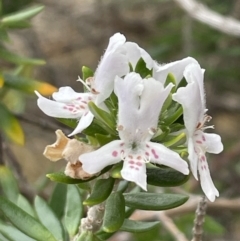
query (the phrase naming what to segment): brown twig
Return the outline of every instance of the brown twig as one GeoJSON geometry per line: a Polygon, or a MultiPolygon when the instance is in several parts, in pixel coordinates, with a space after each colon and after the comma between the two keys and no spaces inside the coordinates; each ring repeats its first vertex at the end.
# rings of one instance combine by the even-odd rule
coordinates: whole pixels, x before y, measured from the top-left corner
{"type": "Polygon", "coordinates": [[[204,195],[198,204],[196,211],[196,215],[194,221],[193,233],[193,237],[192,241],[202,241],[203,227],[204,220],[206,212],[207,206],[207,201],[205,196],[204,195]]]}

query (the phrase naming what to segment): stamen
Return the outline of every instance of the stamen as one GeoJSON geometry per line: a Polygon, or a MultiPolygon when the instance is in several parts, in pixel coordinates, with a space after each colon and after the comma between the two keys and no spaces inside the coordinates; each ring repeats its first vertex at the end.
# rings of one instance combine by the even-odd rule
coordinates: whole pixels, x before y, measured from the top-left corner
{"type": "Polygon", "coordinates": [[[91,92],[91,88],[78,76],[78,77],[77,81],[81,82],[86,88],[89,92],[91,92]]]}

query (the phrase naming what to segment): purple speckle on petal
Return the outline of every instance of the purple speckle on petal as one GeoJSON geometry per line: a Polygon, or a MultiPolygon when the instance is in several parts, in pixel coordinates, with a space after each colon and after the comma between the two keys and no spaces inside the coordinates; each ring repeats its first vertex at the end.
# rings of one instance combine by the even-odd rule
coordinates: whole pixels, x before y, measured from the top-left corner
{"type": "Polygon", "coordinates": [[[129,164],[133,164],[134,166],[135,163],[132,159],[131,161],[130,159],[129,164]]]}
{"type": "Polygon", "coordinates": [[[153,154],[155,159],[158,159],[159,157],[156,153],[154,149],[151,149],[152,154],[153,154]]]}
{"type": "Polygon", "coordinates": [[[112,154],[112,156],[117,157],[118,153],[117,151],[113,151],[112,154]]]}
{"type": "Polygon", "coordinates": [[[139,171],[138,170],[140,169],[136,167],[135,166],[135,170],[139,171]]]}
{"type": "Polygon", "coordinates": [[[142,163],[141,162],[137,162],[136,165],[138,166],[142,166],[142,163]]]}

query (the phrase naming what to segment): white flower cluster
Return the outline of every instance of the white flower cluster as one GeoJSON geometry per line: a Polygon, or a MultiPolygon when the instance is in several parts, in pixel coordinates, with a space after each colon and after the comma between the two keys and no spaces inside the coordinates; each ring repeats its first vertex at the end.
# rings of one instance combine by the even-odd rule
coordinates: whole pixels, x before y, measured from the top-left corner
{"type": "Polygon", "coordinates": [[[195,59],[190,57],[164,65],[160,65],[151,58],[149,54],[135,43],[126,41],[125,37],[118,32],[111,37],[107,48],[93,77],[88,79],[85,84],[89,92],[77,93],[70,87],[63,87],[57,92],[52,95],[53,100],[46,99],[37,92],[39,108],[46,114],[53,117],[77,119],[79,123],[75,129],[70,135],[78,134],[91,125],[94,116],[88,107],[88,102],[94,102],[96,106],[110,112],[104,102],[113,91],[118,99],[118,111],[116,127],[119,138],[110,142],[96,150],[80,155],[79,159],[85,172],[92,174],[97,173],[107,166],[123,161],[123,167],[121,171],[122,178],[134,182],[145,190],[147,189],[146,174],[146,163],[150,162],[171,167],[186,175],[189,174],[188,164],[179,155],[162,144],[151,141],[158,128],[159,118],[163,104],[169,95],[174,85],[165,81],[170,73],[174,76],[177,90],[172,96],[172,99],[182,105],[185,131],[187,138],[188,158],[193,175],[197,180],[199,175],[202,189],[210,201],[214,201],[219,194],[212,181],[205,154],[206,152],[218,154],[223,150],[220,135],[204,133],[205,124],[210,118],[206,115],[205,98],[203,80],[204,71],[195,59]],[[134,71],[137,64],[141,58],[152,74],[144,78],[134,71]],[[187,83],[185,87],[177,87],[184,76],[187,83]]]}

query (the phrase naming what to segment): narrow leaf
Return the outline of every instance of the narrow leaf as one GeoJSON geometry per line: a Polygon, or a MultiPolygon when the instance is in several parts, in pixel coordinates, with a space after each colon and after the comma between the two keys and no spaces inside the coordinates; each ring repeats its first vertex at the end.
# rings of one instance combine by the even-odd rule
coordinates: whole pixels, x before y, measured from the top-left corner
{"type": "Polygon", "coordinates": [[[174,208],[179,206],[183,204],[188,200],[188,196],[184,195],[176,194],[165,194],[141,192],[141,193],[132,194],[130,193],[124,194],[125,202],[126,206],[136,208],[134,209],[149,210],[164,210],[174,208]]]}
{"type": "Polygon", "coordinates": [[[65,205],[66,201],[67,189],[67,185],[65,184],[57,183],[52,193],[50,200],[49,205],[58,218],[61,219],[64,213],[65,205]]]}
{"type": "Polygon", "coordinates": [[[40,59],[36,59],[23,57],[11,52],[7,50],[2,47],[0,47],[0,57],[5,60],[16,64],[22,64],[39,65],[44,65],[45,63],[45,61],[40,59]]]}
{"type": "Polygon", "coordinates": [[[30,237],[38,241],[57,241],[53,236],[44,226],[31,216],[15,205],[11,202],[2,197],[0,197],[0,209],[3,213],[12,223],[15,226],[21,231],[30,237]]]}
{"type": "Polygon", "coordinates": [[[13,23],[16,22],[32,18],[33,17],[43,10],[44,6],[36,6],[28,8],[27,8],[18,12],[13,13],[3,18],[2,18],[1,22],[2,26],[8,26],[8,25],[13,23]]]}
{"type": "Polygon", "coordinates": [[[173,169],[169,168],[147,168],[147,183],[151,185],[165,187],[171,187],[181,185],[186,182],[189,178],[189,175],[185,175],[173,169]]]}
{"type": "Polygon", "coordinates": [[[34,205],[35,209],[37,213],[38,217],[41,222],[54,236],[56,240],[60,241],[64,241],[64,232],[61,223],[53,211],[43,199],[38,196],[35,198],[34,205]]]}
{"type": "Polygon", "coordinates": [[[8,199],[13,202],[16,202],[18,198],[19,192],[18,186],[15,178],[9,168],[5,166],[0,166],[0,181],[2,189],[3,192],[8,199]]]}
{"type": "Polygon", "coordinates": [[[149,222],[137,221],[126,219],[125,219],[123,224],[120,229],[122,231],[130,232],[135,233],[139,233],[148,231],[154,228],[159,225],[160,222],[159,221],[149,222]]]}
{"type": "Polygon", "coordinates": [[[23,195],[19,194],[17,202],[17,206],[21,208],[24,211],[30,215],[35,218],[36,216],[36,214],[32,206],[29,202],[23,195]]]}
{"type": "Polygon", "coordinates": [[[97,176],[94,176],[86,180],[78,179],[74,179],[68,176],[67,176],[62,172],[51,173],[46,175],[50,180],[61,183],[70,184],[76,184],[80,183],[89,182],[89,181],[94,179],[106,172],[110,170],[112,166],[108,166],[102,170],[97,176]]]}
{"type": "MultiPolygon", "coordinates": [[[[11,241],[35,241],[35,239],[33,239],[23,233],[14,227],[7,225],[4,224],[0,224],[0,233],[1,233],[7,238],[11,241]]],[[[0,240],[2,241],[1,238],[0,240]]]]}
{"type": "Polygon", "coordinates": [[[124,221],[125,215],[125,204],[123,195],[119,192],[113,192],[109,197],[106,202],[105,211],[104,215],[102,228],[103,230],[104,231],[108,233],[112,233],[118,230],[122,225],[124,221]]]}
{"type": "Polygon", "coordinates": [[[65,213],[64,218],[64,223],[67,230],[70,236],[71,237],[72,237],[77,233],[83,213],[83,210],[81,196],[79,192],[77,187],[74,185],[68,185],[67,188],[67,196],[65,213]]]}
{"type": "Polygon", "coordinates": [[[95,76],[94,75],[94,72],[89,68],[85,66],[83,66],[82,69],[82,77],[84,81],[88,78],[91,77],[95,76]]]}
{"type": "Polygon", "coordinates": [[[100,203],[106,200],[112,191],[114,185],[114,181],[116,181],[111,177],[107,178],[109,179],[101,179],[97,180],[94,186],[91,195],[82,203],[85,205],[92,206],[100,203]]]}
{"type": "Polygon", "coordinates": [[[97,107],[93,102],[89,102],[88,105],[88,106],[90,110],[97,120],[101,121],[101,127],[102,127],[110,132],[108,133],[114,135],[116,134],[115,121],[110,114],[103,110],[97,107]]]}

